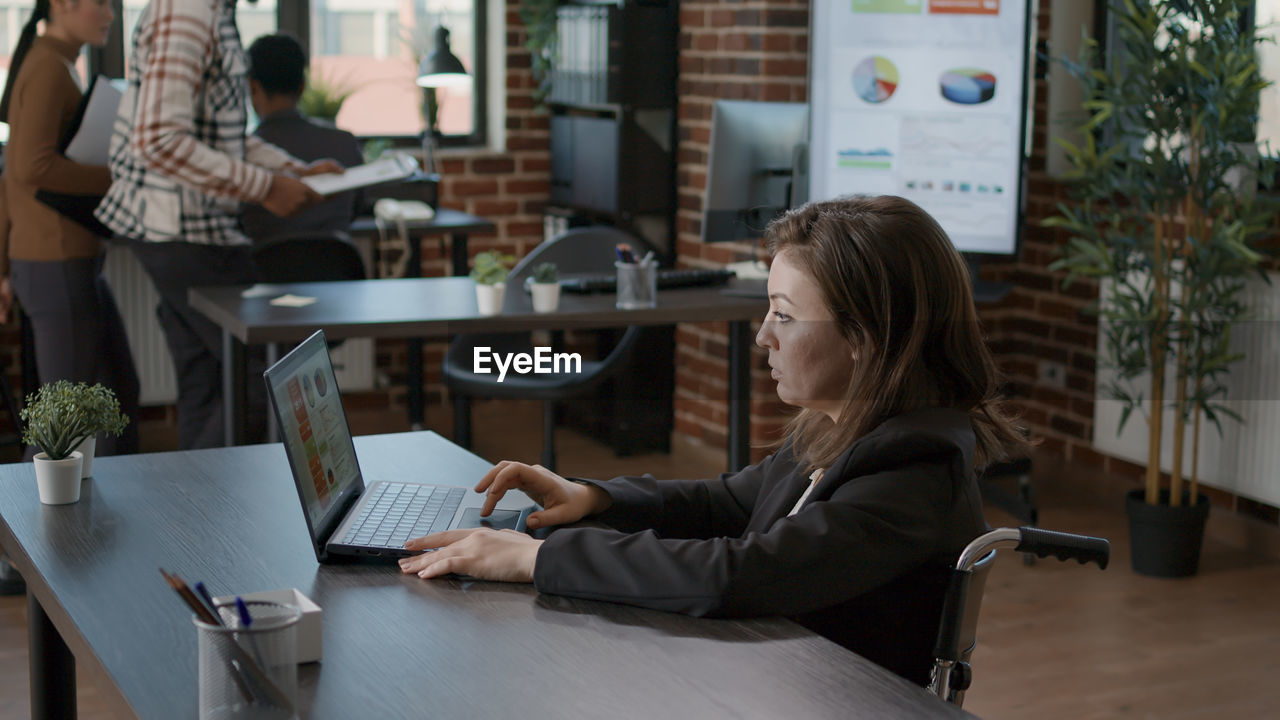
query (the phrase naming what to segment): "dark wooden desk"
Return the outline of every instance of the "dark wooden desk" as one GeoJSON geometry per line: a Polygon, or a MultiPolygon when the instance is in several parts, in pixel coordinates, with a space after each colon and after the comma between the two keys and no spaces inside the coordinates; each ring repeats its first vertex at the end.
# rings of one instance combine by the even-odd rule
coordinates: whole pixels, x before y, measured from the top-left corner
{"type": "MultiPolygon", "coordinates": [[[[721,292],[722,286],[659,290],[657,308],[618,311],[613,294],[585,295],[563,294],[557,313],[534,314],[527,293],[509,290],[503,314],[487,317],[478,315],[473,282],[468,278],[431,278],[278,285],[274,293],[242,298],[243,287],[207,287],[190,290],[190,304],[224,330],[224,393],[227,444],[242,442],[244,400],[245,346],[299,342],[320,327],[331,340],[352,337],[407,337],[446,338],[459,333],[617,327],[631,325],[667,325],[680,322],[729,321],[729,470],[741,469],[749,462],[750,351],[753,342],[748,321],[762,317],[769,306],[766,299],[731,296],[721,292]],[[317,299],[315,303],[301,308],[274,307],[269,300],[287,292],[317,299]]],[[[422,392],[410,375],[410,392],[422,392]]]]}
{"type": "MultiPolygon", "coordinates": [[[[161,567],[223,593],[297,587],[323,607],[323,662],[299,667],[299,701],[305,718],[423,717],[812,718],[972,717],[844,649],[784,619],[710,620],[538,594],[531,586],[449,580],[425,582],[400,575],[393,566],[317,566],[281,446],[254,446],[97,459],[79,503],[63,506],[40,505],[30,463],[0,466],[0,541],[29,584],[30,604],[33,717],[75,717],[75,666],[88,670],[107,704],[122,717],[194,718],[197,704],[197,636],[188,611],[157,573],[161,567]]],[[[392,478],[470,486],[489,465],[436,435],[425,432],[356,438],[357,449],[366,478],[392,478]]]]}
{"type": "MultiPolygon", "coordinates": [[[[413,278],[421,276],[422,251],[421,244],[424,238],[430,236],[445,236],[449,237],[452,276],[466,276],[469,271],[468,237],[470,232],[495,232],[495,224],[489,220],[460,211],[440,207],[430,221],[411,221],[406,223],[406,229],[411,237],[405,238],[409,255],[405,276],[413,278]]],[[[425,404],[419,383],[413,383],[408,398],[408,415],[410,426],[416,429],[422,429],[425,417],[425,404]]],[[[422,368],[423,339],[419,338],[408,338],[406,352],[407,370],[411,378],[421,378],[422,368]]],[[[355,234],[377,232],[377,226],[372,217],[355,218],[350,229],[355,234]]]]}

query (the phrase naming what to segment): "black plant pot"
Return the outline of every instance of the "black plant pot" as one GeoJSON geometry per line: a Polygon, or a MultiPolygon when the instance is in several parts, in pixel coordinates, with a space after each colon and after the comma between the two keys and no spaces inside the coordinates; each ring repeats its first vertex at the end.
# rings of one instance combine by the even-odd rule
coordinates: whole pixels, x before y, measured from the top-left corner
{"type": "Polygon", "coordinates": [[[1197,574],[1205,525],[1210,507],[1208,497],[1201,493],[1195,506],[1188,505],[1189,494],[1184,491],[1182,507],[1168,506],[1169,490],[1160,490],[1160,502],[1156,505],[1146,504],[1144,489],[1129,491],[1126,497],[1126,510],[1129,518],[1132,566],[1134,571],[1143,575],[1166,578],[1185,577],[1197,574]]]}

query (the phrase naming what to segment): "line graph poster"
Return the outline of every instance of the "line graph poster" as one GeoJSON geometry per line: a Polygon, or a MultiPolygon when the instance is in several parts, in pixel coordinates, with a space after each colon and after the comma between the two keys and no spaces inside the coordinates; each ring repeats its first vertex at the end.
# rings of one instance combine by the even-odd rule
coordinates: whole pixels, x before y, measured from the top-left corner
{"type": "Polygon", "coordinates": [[[839,0],[813,3],[810,84],[810,199],[825,199],[848,194],[898,194],[913,200],[935,216],[962,252],[1014,254],[1019,233],[1027,87],[1029,0],[839,0]]]}

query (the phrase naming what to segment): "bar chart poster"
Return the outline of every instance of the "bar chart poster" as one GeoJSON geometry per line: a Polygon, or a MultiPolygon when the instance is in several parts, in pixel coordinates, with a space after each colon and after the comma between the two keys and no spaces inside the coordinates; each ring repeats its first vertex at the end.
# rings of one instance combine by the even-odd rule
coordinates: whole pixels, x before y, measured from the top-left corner
{"type": "Polygon", "coordinates": [[[910,198],[936,218],[961,251],[1005,255],[1015,254],[1020,227],[1028,99],[1030,0],[833,0],[813,3],[811,13],[809,199],[818,200],[853,194],[892,194],[910,198]]]}

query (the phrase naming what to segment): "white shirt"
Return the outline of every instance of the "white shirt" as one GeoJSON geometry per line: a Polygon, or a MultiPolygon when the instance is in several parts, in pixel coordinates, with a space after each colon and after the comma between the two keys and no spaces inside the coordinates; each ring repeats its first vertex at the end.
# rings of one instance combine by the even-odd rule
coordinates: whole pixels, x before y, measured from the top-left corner
{"type": "Polygon", "coordinates": [[[797,513],[809,496],[816,485],[822,478],[824,471],[822,468],[818,468],[810,476],[811,482],[799,499],[788,514],[789,517],[797,513]]]}

